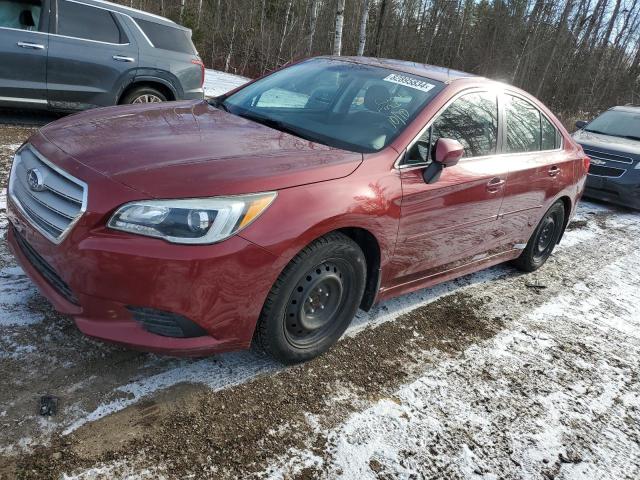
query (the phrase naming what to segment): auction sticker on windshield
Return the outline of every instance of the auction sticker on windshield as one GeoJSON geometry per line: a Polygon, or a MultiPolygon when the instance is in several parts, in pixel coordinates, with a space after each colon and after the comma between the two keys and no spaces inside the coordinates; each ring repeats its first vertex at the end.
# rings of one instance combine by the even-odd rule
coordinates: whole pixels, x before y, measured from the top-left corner
{"type": "Polygon", "coordinates": [[[427,92],[434,88],[435,85],[408,76],[396,74],[391,74],[386,77],[382,80],[406,86],[415,89],[427,92]]]}

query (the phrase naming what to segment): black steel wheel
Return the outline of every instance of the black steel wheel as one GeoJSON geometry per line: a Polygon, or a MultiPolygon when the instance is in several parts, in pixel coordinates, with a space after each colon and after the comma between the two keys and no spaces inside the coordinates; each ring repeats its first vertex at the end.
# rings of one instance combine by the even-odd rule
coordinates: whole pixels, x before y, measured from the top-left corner
{"type": "Polygon", "coordinates": [[[366,277],[366,261],[363,253],[355,242],[341,233],[332,233],[308,245],[290,262],[277,280],[267,298],[254,335],[254,344],[283,363],[294,363],[309,360],[330,348],[346,330],[358,308],[363,295],[366,277]]]}
{"type": "Polygon", "coordinates": [[[524,271],[531,272],[536,270],[542,266],[550,256],[562,233],[564,227],[565,215],[565,210],[562,202],[558,201],[547,211],[533,233],[526,246],[519,258],[514,261],[515,266],[524,271]]]}

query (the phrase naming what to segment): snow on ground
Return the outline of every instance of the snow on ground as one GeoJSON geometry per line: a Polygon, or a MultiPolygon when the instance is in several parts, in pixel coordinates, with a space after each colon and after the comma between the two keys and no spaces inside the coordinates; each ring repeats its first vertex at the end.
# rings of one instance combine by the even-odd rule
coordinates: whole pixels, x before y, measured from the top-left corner
{"type": "MultiPolygon", "coordinates": [[[[27,303],[37,294],[37,290],[33,284],[26,276],[20,267],[16,266],[8,266],[0,269],[0,328],[4,326],[30,325],[41,321],[43,317],[30,311],[26,307],[27,303]]],[[[0,192],[0,238],[4,237],[8,223],[6,216],[6,189],[3,188],[0,192]]],[[[22,346],[20,350],[24,351],[29,346],[22,346]]],[[[4,352],[0,351],[0,359],[4,352]]]]}
{"type": "MultiPolygon", "coordinates": [[[[605,228],[625,230],[625,242],[635,235],[635,248],[600,270],[592,269],[569,288],[532,311],[518,311],[518,307],[490,290],[484,292],[492,298],[488,308],[495,315],[503,314],[516,319],[494,339],[471,347],[457,358],[444,359],[428,354],[423,360],[429,367],[418,379],[400,388],[393,396],[351,416],[338,427],[322,433],[328,439],[326,455],[318,456],[317,449],[293,450],[262,474],[269,478],[288,478],[310,467],[322,474],[322,478],[457,478],[640,479],[640,440],[637,427],[640,414],[640,388],[637,369],[640,356],[640,219],[637,214],[620,214],[607,217],[605,228]],[[506,448],[511,461],[506,464],[497,459],[506,448]]],[[[594,224],[586,230],[569,231],[562,249],[567,250],[579,242],[602,235],[602,230],[594,224]]],[[[576,220],[607,211],[607,207],[583,202],[576,220]]]]}
{"type": "Polygon", "coordinates": [[[218,96],[238,87],[249,81],[250,79],[241,76],[214,70],[207,69],[205,72],[205,78],[204,85],[205,97],[213,97],[218,96]]]}
{"type": "MultiPolygon", "coordinates": [[[[353,336],[366,329],[399,319],[402,314],[464,288],[490,296],[492,309],[514,318],[498,336],[469,348],[460,358],[440,358],[436,352],[424,353],[425,372],[419,378],[399,388],[391,399],[383,399],[349,417],[338,427],[322,432],[329,440],[329,448],[321,456],[316,450],[294,449],[264,472],[265,477],[281,478],[312,465],[322,470],[327,478],[373,478],[378,475],[405,479],[426,471],[424,465],[436,468],[428,474],[453,478],[496,478],[506,471],[513,478],[536,477],[541,462],[549,471],[549,478],[640,478],[640,441],[635,430],[625,424],[638,422],[639,400],[637,369],[640,358],[640,217],[604,205],[582,202],[574,221],[585,226],[568,231],[554,256],[561,260],[580,250],[579,263],[588,273],[573,278],[568,289],[530,312],[509,297],[495,294],[504,277],[515,278],[512,268],[500,266],[387,302],[368,313],[360,311],[346,335],[353,336]],[[599,264],[604,238],[613,243],[619,230],[621,242],[635,242],[629,254],[613,262],[599,264]],[[492,449],[512,448],[510,466],[493,461],[492,449]],[[578,455],[571,445],[582,442],[588,446],[588,456],[578,455]],[[533,391],[529,385],[543,382],[549,386],[533,391]]],[[[281,367],[250,352],[233,353],[200,360],[180,360],[126,351],[84,338],[69,321],[55,317],[21,269],[12,263],[4,242],[0,243],[0,361],[12,361],[2,375],[14,369],[19,378],[13,401],[1,404],[0,425],[31,425],[28,438],[10,435],[0,439],[0,450],[8,451],[44,441],[53,430],[68,432],[148,398],[165,389],[184,382],[201,383],[213,390],[229,388],[281,367]],[[30,414],[29,402],[49,388],[65,399],[57,418],[45,421],[30,414]]],[[[217,72],[207,75],[208,93],[215,96],[247,80],[217,72]]],[[[6,190],[0,194],[0,239],[6,233],[6,190]]],[[[80,477],[109,476],[109,465],[81,473],[80,477]]],[[[14,151],[18,143],[0,149],[14,151]]]]}

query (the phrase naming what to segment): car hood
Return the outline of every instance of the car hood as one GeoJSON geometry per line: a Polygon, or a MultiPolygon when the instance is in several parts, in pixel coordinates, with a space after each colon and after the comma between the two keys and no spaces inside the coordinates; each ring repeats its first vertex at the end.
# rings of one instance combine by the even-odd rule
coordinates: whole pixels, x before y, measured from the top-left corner
{"type": "Polygon", "coordinates": [[[76,114],[48,125],[40,133],[49,141],[84,165],[120,183],[156,198],[176,198],[239,194],[274,190],[344,177],[353,172],[362,162],[362,154],[345,151],[305,140],[219,110],[202,101],[108,108],[76,114]]]}
{"type": "Polygon", "coordinates": [[[609,151],[631,154],[631,156],[640,156],[640,141],[618,137],[594,133],[583,130],[579,130],[573,134],[573,138],[580,144],[587,148],[591,147],[596,149],[600,148],[609,151]]]}

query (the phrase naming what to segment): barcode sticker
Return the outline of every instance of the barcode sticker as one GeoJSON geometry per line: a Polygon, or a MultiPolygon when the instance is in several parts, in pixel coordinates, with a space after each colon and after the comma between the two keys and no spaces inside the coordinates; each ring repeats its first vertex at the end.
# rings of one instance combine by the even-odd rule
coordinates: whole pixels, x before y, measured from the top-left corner
{"type": "Polygon", "coordinates": [[[419,80],[408,76],[396,74],[390,74],[382,80],[406,86],[415,89],[426,92],[428,92],[436,86],[425,81],[419,80]]]}

